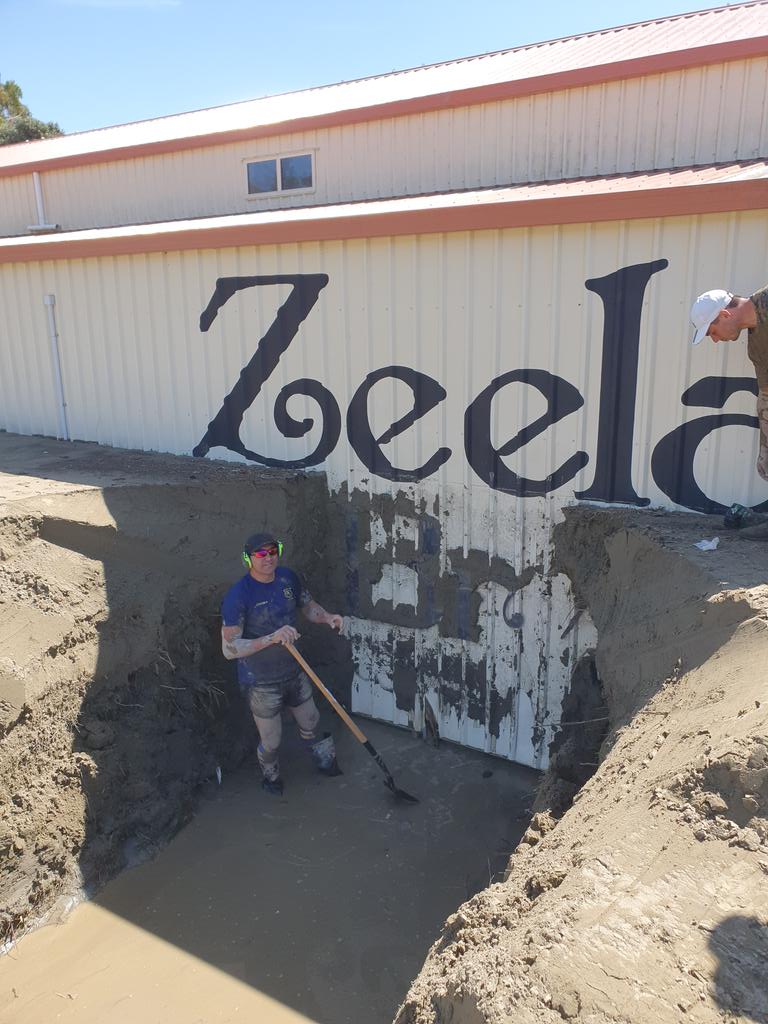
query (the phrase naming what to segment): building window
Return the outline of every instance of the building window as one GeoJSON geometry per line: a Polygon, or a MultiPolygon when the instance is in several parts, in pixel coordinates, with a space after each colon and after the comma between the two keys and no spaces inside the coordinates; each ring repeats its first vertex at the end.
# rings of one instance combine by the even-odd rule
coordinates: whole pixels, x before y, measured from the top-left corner
{"type": "Polygon", "coordinates": [[[260,196],[288,191],[302,190],[306,191],[313,189],[313,159],[311,154],[302,154],[256,161],[246,162],[248,192],[249,196],[260,196]]]}
{"type": "Polygon", "coordinates": [[[264,161],[247,163],[248,194],[269,193],[278,191],[277,178],[277,168],[275,159],[264,161]]]}

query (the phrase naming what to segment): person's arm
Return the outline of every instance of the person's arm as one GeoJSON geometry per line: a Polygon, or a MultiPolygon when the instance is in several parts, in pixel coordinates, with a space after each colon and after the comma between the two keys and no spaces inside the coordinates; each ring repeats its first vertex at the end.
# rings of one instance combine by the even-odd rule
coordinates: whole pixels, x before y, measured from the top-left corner
{"type": "Polygon", "coordinates": [[[234,626],[222,626],[221,634],[222,638],[222,652],[227,660],[234,660],[252,655],[270,646],[280,643],[294,643],[299,637],[299,633],[292,626],[284,626],[268,635],[253,639],[242,639],[243,626],[239,625],[234,626]]]}
{"type": "Polygon", "coordinates": [[[341,633],[343,629],[344,621],[342,615],[326,612],[315,600],[311,600],[302,606],[303,615],[312,622],[316,623],[325,624],[341,633]]]}

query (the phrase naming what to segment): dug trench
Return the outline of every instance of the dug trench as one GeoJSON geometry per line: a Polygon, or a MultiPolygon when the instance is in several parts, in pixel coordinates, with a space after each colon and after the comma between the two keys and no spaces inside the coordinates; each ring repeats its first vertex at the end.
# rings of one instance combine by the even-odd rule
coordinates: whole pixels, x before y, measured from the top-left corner
{"type": "MultiPolygon", "coordinates": [[[[239,554],[244,536],[264,526],[280,530],[289,563],[301,569],[313,594],[328,608],[348,612],[348,592],[359,593],[366,581],[349,581],[323,478],[241,469],[233,466],[0,435],[3,504],[0,513],[0,608],[3,735],[0,820],[0,898],[8,955],[0,959],[0,1021],[101,1020],[229,1021],[237,1008],[259,1019],[313,1020],[318,1022],[389,1021],[448,912],[503,872],[507,858],[527,826],[539,773],[448,745],[430,746],[406,731],[362,721],[399,785],[422,800],[416,808],[394,804],[377,766],[326,709],[324,726],[335,733],[344,775],[336,780],[317,777],[286,723],[285,797],[280,801],[260,791],[253,724],[221,651],[219,605],[224,589],[243,571],[239,554]],[[63,927],[35,927],[64,918],[63,927]]],[[[349,641],[302,621],[302,653],[343,702],[349,703],[352,666],[349,641]]],[[[364,509],[353,508],[354,522],[366,522],[364,509]]]]}
{"type": "MultiPolygon", "coordinates": [[[[236,573],[242,532],[279,522],[291,558],[325,606],[380,616],[365,587],[372,561],[347,565],[350,544],[364,547],[368,509],[356,507],[339,528],[323,479],[1,435],[4,468],[0,522],[0,710],[3,720],[0,826],[0,901],[9,954],[0,960],[0,1021],[263,1020],[480,1024],[573,1020],[588,1022],[768,1021],[765,963],[768,956],[768,729],[764,670],[768,560],[761,546],[727,535],[716,552],[699,553],[692,544],[713,529],[704,517],[571,508],[555,535],[556,568],[570,577],[579,606],[597,625],[598,648],[576,664],[545,776],[448,745],[432,747],[403,730],[364,722],[400,785],[423,798],[418,808],[393,807],[375,767],[329,717],[346,774],[338,781],[314,777],[288,733],[289,786],[283,802],[258,790],[253,730],[219,647],[217,601],[236,573]],[[21,934],[43,920],[55,921],[81,895],[90,896],[57,927],[21,934]]],[[[349,643],[306,628],[303,653],[348,704],[352,672],[349,643]]],[[[466,593],[438,594],[447,629],[455,630],[466,593]]],[[[435,601],[414,609],[421,626],[433,625],[435,601]]],[[[431,516],[422,511],[422,546],[429,552],[431,516]]],[[[394,689],[402,701],[410,682],[405,665],[394,689]]],[[[471,589],[473,565],[466,564],[463,589],[471,589]]],[[[493,568],[514,586],[509,566],[493,568]]]]}

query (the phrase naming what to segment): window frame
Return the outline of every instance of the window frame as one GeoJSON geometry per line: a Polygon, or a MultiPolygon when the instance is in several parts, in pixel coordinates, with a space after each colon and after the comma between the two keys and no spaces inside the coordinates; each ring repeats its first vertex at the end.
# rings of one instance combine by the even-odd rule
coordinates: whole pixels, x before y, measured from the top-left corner
{"type": "Polygon", "coordinates": [[[243,159],[242,162],[245,175],[246,195],[247,200],[252,201],[294,195],[308,195],[316,192],[316,149],[308,148],[261,155],[253,155],[243,159]],[[311,164],[312,185],[307,187],[283,189],[282,184],[282,177],[281,160],[299,156],[309,156],[311,164]],[[254,163],[263,163],[274,160],[275,164],[278,187],[276,191],[252,193],[248,191],[248,165],[254,163]]]}

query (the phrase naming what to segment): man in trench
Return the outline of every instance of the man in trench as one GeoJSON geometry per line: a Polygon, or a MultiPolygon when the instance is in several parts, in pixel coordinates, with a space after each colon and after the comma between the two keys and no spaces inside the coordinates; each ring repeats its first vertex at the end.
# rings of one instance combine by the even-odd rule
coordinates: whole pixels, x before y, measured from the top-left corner
{"type": "Polygon", "coordinates": [[[326,612],[312,597],[296,573],[278,565],[283,546],[271,533],[263,532],[248,537],[243,548],[242,559],[249,571],[227,591],[222,603],[222,648],[225,658],[237,661],[239,684],[248,702],[259,733],[258,756],[263,775],[262,787],[270,794],[281,795],[283,790],[279,761],[283,708],[289,708],[297,723],[302,741],[308,748],[318,770],[327,775],[339,775],[333,738],[328,733],[318,739],[319,712],[313,698],[312,683],[284,645],[295,643],[299,636],[296,626],[296,613],[299,608],[310,622],[323,624],[342,632],[343,616],[326,612]]]}
{"type": "Polygon", "coordinates": [[[768,285],[747,298],[721,289],[710,290],[698,296],[691,309],[691,320],[696,330],[692,342],[696,346],[708,335],[714,343],[737,340],[745,328],[748,332],[747,353],[755,368],[758,388],[757,413],[759,424],[759,451],[756,467],[759,476],[768,482],[768,285]]]}

